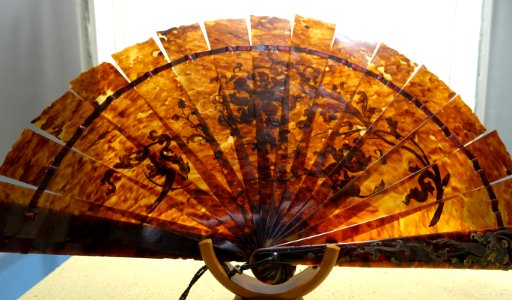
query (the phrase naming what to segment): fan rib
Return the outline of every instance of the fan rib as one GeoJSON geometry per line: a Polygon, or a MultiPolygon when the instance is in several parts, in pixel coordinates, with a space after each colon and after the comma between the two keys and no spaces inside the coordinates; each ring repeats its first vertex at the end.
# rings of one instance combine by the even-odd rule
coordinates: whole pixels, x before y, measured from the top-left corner
{"type": "MultiPolygon", "coordinates": [[[[419,101],[417,101],[415,97],[412,96],[404,91],[400,92],[410,101],[415,103],[427,116],[431,116],[432,114],[428,108],[419,101]]],[[[462,145],[455,136],[450,133],[446,126],[442,125],[440,125],[444,123],[440,122],[437,122],[439,126],[443,131],[447,137],[451,139],[454,144],[458,146],[462,146],[462,145]]],[[[497,223],[502,225],[502,221],[500,221],[499,211],[496,215],[497,215],[497,223]]],[[[382,80],[377,74],[372,73],[374,75],[370,75],[377,79],[382,80]]],[[[388,85],[393,85],[392,83],[388,82],[385,83],[388,85]]],[[[300,213],[295,214],[295,216],[301,215],[300,214],[300,213]]],[[[302,220],[306,219],[307,217],[306,218],[302,217],[302,220]]],[[[365,73],[365,74],[369,74],[371,73],[366,72],[365,73]]],[[[485,181],[483,181],[483,182],[485,186],[485,181]]],[[[322,196],[318,198],[322,199],[322,196]]],[[[493,196],[491,195],[491,200],[493,196]]]]}
{"type": "Polygon", "coordinates": [[[274,165],[276,158],[275,150],[279,137],[279,129],[281,122],[281,117],[285,108],[283,104],[285,95],[286,81],[290,52],[278,51],[276,45],[289,46],[291,35],[290,21],[283,19],[251,16],[252,55],[253,61],[254,98],[256,122],[256,145],[257,167],[259,187],[259,199],[254,205],[257,211],[255,217],[255,230],[262,243],[266,232],[266,219],[267,207],[272,203],[272,196],[274,165]]]}
{"type": "Polygon", "coordinates": [[[302,150],[308,149],[311,131],[311,126],[317,106],[316,101],[318,88],[323,78],[324,71],[327,61],[327,56],[316,51],[329,51],[331,46],[335,28],[334,24],[323,23],[317,20],[296,16],[294,22],[291,45],[297,50],[299,46],[308,47],[317,47],[313,54],[304,47],[302,51],[291,51],[288,66],[288,70],[283,101],[283,108],[275,151],[275,157],[273,177],[272,200],[262,214],[266,219],[267,239],[273,237],[275,225],[278,220],[277,216],[282,204],[283,198],[287,193],[291,193],[300,176],[301,171],[304,166],[304,161],[300,159],[302,150]]]}
{"type": "MultiPolygon", "coordinates": [[[[323,148],[316,157],[312,166],[311,175],[306,175],[296,196],[286,205],[286,209],[282,212],[287,225],[277,229],[277,235],[281,236],[290,226],[294,226],[295,221],[302,215],[301,211],[314,199],[325,199],[330,190],[331,180],[331,175],[339,173],[346,163],[352,160],[367,137],[366,133],[394,99],[400,89],[397,85],[403,86],[416,68],[415,64],[411,62],[402,65],[402,61],[409,62],[405,57],[381,43],[367,68],[362,67],[345,60],[341,62],[354,72],[358,72],[363,74],[357,85],[357,88],[346,103],[346,109],[339,114],[339,118],[335,122],[334,128],[325,140],[323,148]],[[332,163],[328,165],[327,147],[338,144],[337,148],[346,150],[346,154],[341,155],[332,163]],[[356,136],[349,142],[350,136],[341,135],[340,131],[347,123],[351,127],[358,126],[362,129],[354,132],[356,136]],[[394,76],[400,81],[393,85],[388,79],[394,76]],[[379,68],[378,73],[371,72],[370,68],[379,68]],[[383,84],[382,89],[375,89],[375,85],[383,84]],[[319,173],[325,173],[322,177],[318,176],[319,173]],[[372,110],[372,103],[374,108],[380,110],[372,110]],[[316,185],[320,187],[315,189],[316,185]],[[289,204],[293,203],[293,207],[289,204]]],[[[321,89],[331,89],[322,85],[321,89]]],[[[330,95],[335,96],[332,92],[330,95]]]]}
{"type": "MultiPolygon", "coordinates": [[[[237,172],[242,179],[244,190],[239,192],[246,194],[239,198],[239,204],[243,206],[250,215],[246,216],[247,226],[254,227],[257,208],[253,203],[259,202],[257,164],[257,157],[254,152],[254,147],[256,140],[254,94],[253,69],[252,54],[246,51],[238,52],[236,46],[226,46],[227,51],[213,56],[213,63],[218,75],[216,79],[219,83],[218,104],[220,108],[219,112],[222,117],[222,124],[229,127],[231,137],[232,137],[237,160],[236,164],[237,172]]],[[[224,45],[234,45],[249,44],[248,30],[246,21],[242,19],[236,20],[221,20],[204,23],[210,44],[213,48],[222,49],[224,45]]]]}
{"type": "MultiPolygon", "coordinates": [[[[201,123],[201,134],[205,136],[205,142],[209,144],[212,149],[212,166],[218,162],[219,171],[217,172],[226,182],[226,187],[231,190],[230,197],[227,201],[232,201],[238,208],[230,211],[242,211],[236,214],[241,215],[245,221],[238,222],[240,229],[247,229],[246,224],[251,224],[250,208],[246,205],[252,202],[247,199],[242,181],[238,178],[240,171],[234,171],[233,166],[237,167],[238,163],[233,160],[237,157],[235,148],[227,142],[230,137],[230,130],[218,122],[219,105],[216,99],[222,96],[220,92],[220,86],[217,79],[218,75],[211,55],[200,59],[196,54],[187,55],[193,60],[185,65],[177,65],[173,68],[177,74],[177,79],[181,84],[188,95],[187,100],[191,101],[195,110],[195,115],[201,123]],[[230,146],[221,149],[220,144],[230,146]]],[[[160,38],[165,49],[171,59],[176,56],[174,52],[186,47],[197,50],[202,50],[207,46],[199,43],[196,39],[203,35],[198,26],[185,26],[159,33],[160,38]],[[197,45],[188,45],[194,43],[197,45]]],[[[197,144],[195,148],[196,152],[204,152],[204,148],[197,144]]],[[[244,232],[245,236],[250,236],[248,232],[244,232]]]]}
{"type": "MultiPolygon", "coordinates": [[[[401,211],[406,209],[402,203],[396,201],[396,195],[404,195],[409,189],[411,181],[436,165],[441,169],[451,171],[450,185],[446,187],[441,199],[430,202],[434,204],[442,204],[446,197],[451,198],[463,193],[468,193],[478,188],[487,193],[490,184],[482,186],[480,180],[481,168],[474,172],[472,162],[464,163],[462,151],[457,151],[425,168],[405,177],[399,181],[386,187],[371,197],[361,199],[350,197],[340,204],[339,208],[335,214],[318,218],[310,223],[313,229],[303,230],[294,234],[305,236],[312,233],[328,231],[330,228],[352,226],[373,218],[401,211]],[[473,170],[473,175],[469,176],[473,170]]],[[[495,170],[488,173],[490,180],[494,182],[507,176],[506,169],[512,167],[512,161],[505,155],[497,156],[506,152],[505,148],[496,133],[492,132],[466,147],[476,153],[486,170],[495,170]],[[497,157],[489,157],[484,154],[488,152],[496,153],[497,157]]],[[[414,207],[424,202],[417,201],[407,205],[408,209],[414,209],[414,207]]],[[[478,210],[474,209],[470,216],[476,215],[478,210]]],[[[507,199],[508,195],[502,193],[501,198],[507,199]]],[[[466,206],[459,209],[469,210],[471,206],[466,206]]],[[[439,232],[440,228],[436,227],[431,229],[439,232]]],[[[466,220],[467,224],[471,224],[470,220],[466,220]]],[[[464,216],[458,216],[463,221],[464,216]]],[[[488,207],[484,205],[484,209],[488,207]]]]}
{"type": "MultiPolygon", "coordinates": [[[[417,106],[421,107],[423,106],[422,112],[423,111],[429,111],[425,106],[420,104],[420,101],[419,101],[413,96],[404,91],[401,91],[401,95],[402,93],[406,98],[417,106]]],[[[373,75],[372,76],[377,79],[380,78],[386,85],[390,86],[395,89],[397,89],[395,85],[390,82],[385,80],[385,78],[381,78],[377,75],[376,74],[365,71],[365,74],[373,75]]],[[[355,67],[354,68],[354,64],[349,62],[344,59],[340,58],[335,60],[339,61],[346,66],[357,70],[361,68],[355,67]]],[[[220,53],[224,52],[229,50],[225,49],[219,49],[220,53]]],[[[334,60],[331,54],[328,59],[334,60]]],[[[291,48],[292,51],[295,50],[292,46],[291,48]]],[[[256,50],[251,48],[252,51],[256,50]]],[[[258,48],[257,50],[263,50],[258,48]]],[[[239,48],[241,47],[237,47],[237,49],[239,48]]]]}
{"type": "MultiPolygon", "coordinates": [[[[408,100],[420,107],[423,107],[422,111],[427,112],[426,114],[429,115],[429,110],[425,106],[420,104],[420,100],[419,102],[415,97],[404,91],[401,91],[401,94],[405,96],[408,100]]],[[[382,80],[386,85],[390,86],[396,90],[397,90],[396,86],[384,78],[382,78],[375,74],[367,71],[363,72],[366,74],[372,75],[374,78],[382,80]]],[[[346,60],[340,58],[336,60],[339,61],[346,66],[356,70],[361,69],[357,67],[356,67],[351,63],[346,60]]],[[[225,51],[229,51],[226,49],[219,49],[220,54],[221,53],[225,51]]],[[[331,54],[328,59],[334,60],[331,54]]],[[[245,48],[240,47],[236,47],[241,49],[245,50],[245,48]]],[[[295,50],[292,46],[292,51],[295,50]]],[[[255,49],[252,48],[250,49],[254,51],[255,49]]],[[[450,139],[455,140],[453,137],[450,139]]],[[[257,50],[263,50],[258,48],[257,50]]]]}
{"type": "MultiPolygon", "coordinates": [[[[118,65],[129,78],[128,82],[107,63],[84,73],[71,82],[71,90],[49,107],[33,123],[63,141],[64,147],[26,130],[0,169],[0,173],[35,186],[35,192],[19,191],[22,203],[9,202],[4,195],[0,200],[1,206],[14,211],[25,210],[24,218],[29,219],[38,212],[45,216],[82,212],[84,222],[106,222],[113,226],[151,226],[174,241],[184,238],[186,245],[209,235],[236,243],[241,247],[233,252],[244,258],[254,249],[284,241],[280,246],[306,242],[357,241],[384,237],[395,238],[451,230],[455,236],[464,236],[459,231],[494,227],[506,230],[510,224],[510,178],[496,183],[511,173],[512,162],[495,131],[476,140],[485,130],[461,99],[431,73],[384,44],[355,43],[341,36],[331,45],[334,28],[331,24],[296,16],[292,35],[288,20],[250,16],[252,45],[248,45],[247,28],[243,19],[206,22],[207,40],[197,24],[157,32],[170,63],[152,39],[113,55],[118,65]],[[128,148],[126,155],[117,159],[100,153],[99,148],[110,140],[117,152],[128,148]],[[399,161],[400,155],[408,159],[395,174],[378,179],[390,161],[399,161]],[[29,158],[15,152],[24,145],[33,148],[42,144],[47,151],[29,158]],[[154,178],[163,174],[159,162],[170,158],[176,168],[166,175],[164,184],[154,178]],[[412,221],[426,225],[431,216],[430,227],[401,230],[412,221]],[[397,191],[407,195],[403,203],[388,198],[397,191]],[[458,218],[450,216],[462,208],[472,211],[458,218]],[[127,190],[124,194],[111,196],[111,188],[127,190]],[[68,103],[74,112],[57,115],[68,103]],[[486,215],[472,224],[467,216],[486,215]],[[141,157],[153,163],[145,172],[141,157]],[[184,116],[172,115],[177,107],[184,111],[184,116]],[[415,181],[428,191],[421,195],[415,181]],[[50,204],[58,202],[61,208],[55,209],[50,204]],[[88,186],[75,187],[80,180],[88,186]],[[436,141],[426,147],[428,138],[436,141]],[[188,233],[194,236],[185,238],[179,235],[188,233]],[[335,82],[350,77],[350,82],[335,82]],[[154,145],[164,145],[156,151],[154,145]]],[[[71,245],[35,234],[29,237],[12,233],[0,242],[0,249],[41,250],[47,242],[55,253],[71,245]]],[[[149,244],[142,255],[162,255],[149,244]]],[[[77,253],[83,254],[88,244],[79,242],[77,253]]],[[[74,216],[80,229],[82,217],[74,216]]],[[[116,248],[107,254],[123,254],[116,248]]],[[[22,224],[20,216],[11,219],[22,224]]],[[[89,253],[102,253],[99,247],[89,253]]]]}

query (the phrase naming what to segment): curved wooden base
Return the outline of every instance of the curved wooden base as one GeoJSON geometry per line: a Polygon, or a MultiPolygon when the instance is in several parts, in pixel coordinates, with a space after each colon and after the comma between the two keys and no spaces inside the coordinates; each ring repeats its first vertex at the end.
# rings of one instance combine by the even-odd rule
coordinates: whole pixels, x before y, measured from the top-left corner
{"type": "MultiPolygon", "coordinates": [[[[235,274],[233,277],[229,278],[221,264],[214,253],[212,241],[208,239],[199,243],[201,255],[205,263],[212,274],[221,284],[236,295],[244,299],[284,299],[288,300],[300,298],[315,289],[328,275],[336,263],[339,251],[339,248],[333,245],[327,245],[326,250],[320,265],[316,267],[309,267],[282,284],[274,285],[269,285],[262,282],[253,277],[243,274],[235,274]]],[[[233,268],[233,265],[228,264],[229,268],[233,268]]]]}

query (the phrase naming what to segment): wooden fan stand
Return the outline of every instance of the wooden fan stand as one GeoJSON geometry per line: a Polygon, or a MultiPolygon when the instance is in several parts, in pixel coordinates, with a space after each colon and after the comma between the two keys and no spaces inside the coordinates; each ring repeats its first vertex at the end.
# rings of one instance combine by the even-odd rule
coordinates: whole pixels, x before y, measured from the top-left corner
{"type": "MultiPolygon", "coordinates": [[[[212,242],[209,238],[199,243],[201,255],[207,267],[216,279],[226,288],[236,295],[235,299],[284,299],[289,300],[296,299],[300,299],[320,285],[330,272],[336,263],[339,251],[339,248],[333,245],[327,245],[323,258],[319,266],[315,266],[309,267],[282,284],[274,285],[269,285],[262,282],[253,277],[243,274],[236,274],[229,278],[225,270],[215,255],[212,242]]],[[[234,268],[231,264],[227,263],[229,268],[234,268]]]]}

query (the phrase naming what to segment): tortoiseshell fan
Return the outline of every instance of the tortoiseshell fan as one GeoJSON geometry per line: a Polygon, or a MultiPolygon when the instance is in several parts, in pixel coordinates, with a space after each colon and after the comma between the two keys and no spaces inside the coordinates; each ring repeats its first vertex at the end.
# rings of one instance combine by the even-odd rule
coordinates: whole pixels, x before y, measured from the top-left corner
{"type": "Polygon", "coordinates": [[[210,237],[220,260],[247,262],[259,280],[277,285],[291,278],[296,264],[319,264],[327,244],[336,244],[340,249],[337,265],[352,266],[509,268],[512,249],[512,161],[496,132],[488,133],[463,101],[432,73],[385,45],[358,41],[341,36],[334,38],[334,25],[297,16],[292,27],[288,20],[266,17],[251,17],[249,31],[245,20],[222,20],[204,23],[208,40],[198,24],[157,32],[161,44],[151,39],[112,55],[118,66],[104,63],[87,71],[71,81],[70,89],[32,122],[44,132],[25,130],[4,161],[0,174],[33,186],[33,189],[2,182],[0,192],[0,251],[95,255],[201,259],[197,242],[210,237]]]}

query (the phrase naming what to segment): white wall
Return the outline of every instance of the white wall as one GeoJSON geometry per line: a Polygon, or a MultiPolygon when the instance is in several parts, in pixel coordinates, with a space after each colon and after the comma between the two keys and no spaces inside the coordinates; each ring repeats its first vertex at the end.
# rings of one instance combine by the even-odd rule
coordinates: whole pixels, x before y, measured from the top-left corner
{"type": "MultiPolygon", "coordinates": [[[[53,100],[66,91],[68,80],[73,78],[81,72],[78,32],[77,2],[68,0],[0,0],[0,157],[1,162],[21,132],[39,112],[53,100]]],[[[11,254],[0,254],[0,299],[15,299],[54,269],[65,257],[38,255],[27,256],[11,254]]]]}
{"type": "Polygon", "coordinates": [[[23,128],[45,107],[53,100],[66,91],[68,80],[73,78],[81,72],[80,52],[79,48],[77,8],[76,1],[34,0],[0,0],[0,71],[0,127],[2,131],[0,142],[0,155],[2,159],[23,128]]]}
{"type": "Polygon", "coordinates": [[[512,49],[512,1],[506,0],[496,0],[493,4],[493,12],[491,40],[491,47],[489,53],[489,60],[485,114],[485,124],[490,129],[497,129],[501,137],[507,145],[510,154],[512,150],[512,49]]]}

